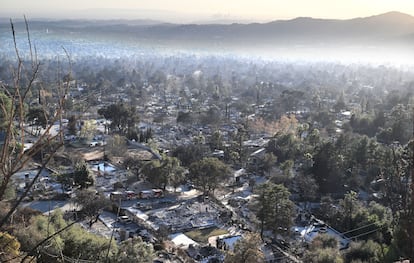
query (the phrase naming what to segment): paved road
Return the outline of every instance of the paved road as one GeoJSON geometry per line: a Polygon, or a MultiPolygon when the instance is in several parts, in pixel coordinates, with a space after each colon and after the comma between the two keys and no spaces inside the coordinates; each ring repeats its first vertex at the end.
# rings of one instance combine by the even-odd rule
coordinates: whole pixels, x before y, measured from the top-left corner
{"type": "Polygon", "coordinates": [[[29,207],[33,209],[37,210],[45,214],[56,209],[60,209],[63,211],[72,211],[72,210],[77,207],[72,203],[67,201],[59,201],[50,200],[46,201],[35,201],[24,203],[23,202],[22,207],[29,207]]]}

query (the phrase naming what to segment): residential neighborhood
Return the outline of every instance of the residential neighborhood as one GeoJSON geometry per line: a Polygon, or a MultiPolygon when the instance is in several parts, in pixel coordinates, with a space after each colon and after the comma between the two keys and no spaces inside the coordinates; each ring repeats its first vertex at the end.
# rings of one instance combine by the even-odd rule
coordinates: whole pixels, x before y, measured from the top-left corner
{"type": "MultiPolygon", "coordinates": [[[[208,35],[213,34],[216,44],[235,44],[236,40],[220,36],[230,28],[235,32],[255,28],[259,37],[263,31],[278,32],[283,24],[304,32],[306,28],[302,18],[265,24],[193,25],[158,24],[120,21],[36,21],[29,23],[25,18],[11,23],[11,33],[6,38],[4,26],[0,25],[0,40],[5,40],[0,69],[0,262],[137,262],[164,263],[315,262],[349,263],[356,262],[409,262],[414,259],[413,186],[413,94],[414,72],[412,64],[351,62],[328,59],[284,59],[233,52],[207,52],[200,43],[197,49],[171,51],[173,38],[182,41],[197,28],[208,35]],[[146,32],[149,41],[158,34],[157,46],[139,46],[133,36],[137,32],[146,32]]],[[[360,18],[361,28],[370,26],[372,20],[383,23],[397,23],[403,18],[414,26],[414,17],[398,13],[388,13],[377,17],[360,18]]],[[[292,37],[293,47],[300,49],[303,41],[292,37]]],[[[352,20],[341,20],[342,24],[357,23],[352,20]]],[[[332,21],[319,20],[333,28],[332,21]]]]}

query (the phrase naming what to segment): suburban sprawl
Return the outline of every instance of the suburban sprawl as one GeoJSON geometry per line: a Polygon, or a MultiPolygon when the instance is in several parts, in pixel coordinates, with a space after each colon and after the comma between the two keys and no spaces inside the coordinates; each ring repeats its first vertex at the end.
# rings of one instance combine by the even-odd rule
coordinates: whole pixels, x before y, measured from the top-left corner
{"type": "Polygon", "coordinates": [[[5,49],[0,52],[0,167],[0,262],[7,262],[227,262],[400,262],[411,257],[414,251],[413,230],[413,100],[414,70],[413,66],[375,63],[346,63],[339,61],[278,60],[261,56],[243,56],[239,54],[177,51],[171,54],[164,49],[115,45],[92,36],[82,41],[85,28],[65,37],[62,43],[58,41],[59,28],[43,28],[39,22],[33,23],[32,36],[26,35],[24,22],[17,22],[15,43],[11,34],[0,33],[5,49]]]}

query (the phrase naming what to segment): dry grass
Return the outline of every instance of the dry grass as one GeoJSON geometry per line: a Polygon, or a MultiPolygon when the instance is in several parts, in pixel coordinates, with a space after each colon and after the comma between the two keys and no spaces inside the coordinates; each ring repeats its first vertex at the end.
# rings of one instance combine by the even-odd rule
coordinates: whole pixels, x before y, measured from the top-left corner
{"type": "Polygon", "coordinates": [[[187,235],[190,238],[199,243],[206,243],[208,242],[208,238],[212,236],[215,236],[227,234],[229,233],[224,229],[221,229],[214,227],[210,228],[193,230],[185,233],[183,234],[187,235]]]}

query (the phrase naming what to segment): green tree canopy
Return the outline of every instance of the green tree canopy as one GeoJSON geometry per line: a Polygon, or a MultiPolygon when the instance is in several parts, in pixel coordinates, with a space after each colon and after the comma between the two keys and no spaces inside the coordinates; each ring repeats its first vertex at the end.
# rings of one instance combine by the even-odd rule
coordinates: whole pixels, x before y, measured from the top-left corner
{"type": "Polygon", "coordinates": [[[0,112],[0,131],[2,130],[7,123],[6,121],[9,119],[12,113],[12,103],[11,98],[7,96],[4,92],[0,92],[0,107],[1,105],[0,112]]]}
{"type": "Polygon", "coordinates": [[[314,156],[314,164],[312,168],[312,172],[315,176],[315,179],[318,184],[319,188],[322,193],[330,193],[341,192],[343,183],[344,165],[344,156],[339,153],[336,145],[330,142],[326,142],[318,148],[317,152],[314,156]]]}
{"type": "Polygon", "coordinates": [[[111,121],[110,128],[114,131],[120,132],[123,134],[127,134],[128,131],[132,130],[137,122],[138,122],[139,118],[134,107],[129,107],[122,103],[116,103],[100,109],[98,110],[98,114],[102,115],[107,119],[111,121]]]}
{"type": "Polygon", "coordinates": [[[94,190],[88,190],[84,189],[86,190],[81,190],[76,193],[76,196],[73,201],[81,207],[81,212],[89,221],[89,226],[91,227],[93,223],[97,222],[99,214],[103,211],[104,208],[110,206],[110,201],[101,194],[97,194],[94,190]]]}
{"type": "Polygon", "coordinates": [[[297,185],[299,195],[301,200],[304,201],[308,202],[313,200],[317,197],[318,187],[318,186],[312,174],[307,174],[301,173],[296,175],[295,179],[296,187],[297,185]]]}
{"type": "Polygon", "coordinates": [[[129,263],[133,262],[148,263],[152,263],[155,257],[153,248],[151,244],[148,244],[142,241],[140,237],[136,238],[132,238],[124,241],[119,244],[118,250],[116,254],[111,257],[111,262],[118,263],[129,263]]]}
{"type": "Polygon", "coordinates": [[[265,256],[261,249],[261,245],[262,243],[261,239],[259,235],[253,233],[249,233],[244,237],[236,242],[233,251],[229,251],[225,256],[224,263],[252,263],[250,262],[260,263],[264,262],[265,256]]]}
{"type": "Polygon", "coordinates": [[[316,237],[313,240],[308,251],[307,250],[303,258],[303,262],[322,263],[342,263],[344,262],[338,248],[338,240],[330,235],[325,234],[321,234],[316,237]]]}
{"type": "Polygon", "coordinates": [[[294,211],[294,203],[289,199],[290,193],[287,188],[280,184],[269,183],[265,183],[257,187],[257,193],[258,195],[255,199],[252,208],[256,213],[260,226],[262,237],[265,228],[271,230],[275,233],[283,235],[288,235],[291,227],[293,225],[294,211]]]}
{"type": "Polygon", "coordinates": [[[345,261],[345,263],[360,262],[367,262],[371,263],[384,262],[381,255],[382,250],[381,245],[371,240],[367,240],[369,241],[352,242],[349,249],[348,249],[344,255],[345,261]]]}
{"type": "Polygon", "coordinates": [[[180,162],[178,158],[164,155],[161,160],[152,160],[144,164],[140,170],[141,173],[145,176],[146,180],[158,187],[165,189],[167,185],[171,185],[174,187],[176,187],[184,181],[184,173],[185,171],[183,167],[181,167],[180,162]]]}
{"type": "Polygon", "coordinates": [[[77,121],[76,116],[72,115],[71,115],[68,120],[68,124],[67,126],[69,134],[73,135],[77,135],[78,130],[77,125],[77,121]]]}
{"type": "Polygon", "coordinates": [[[208,147],[202,144],[197,144],[191,143],[193,144],[183,145],[179,146],[173,150],[172,155],[180,160],[182,165],[188,167],[194,162],[198,161],[207,156],[207,154],[209,151],[208,147]]]}
{"type": "Polygon", "coordinates": [[[222,149],[223,147],[223,137],[221,132],[219,131],[221,130],[215,130],[209,138],[209,143],[211,150],[222,149]]]}
{"type": "MultiPolygon", "coordinates": [[[[65,256],[77,260],[81,259],[90,260],[97,262],[101,262],[105,260],[107,250],[110,243],[107,238],[88,232],[78,224],[73,224],[64,220],[62,212],[58,209],[48,217],[41,215],[32,217],[28,226],[17,229],[15,234],[21,244],[21,251],[30,252],[35,256],[40,254],[45,262],[52,262],[58,257],[65,256]],[[43,245],[32,251],[35,246],[52,235],[63,229],[65,229],[47,241],[43,245]],[[54,257],[49,256],[54,254],[54,257]]],[[[110,251],[110,255],[114,254],[117,248],[116,242],[112,241],[110,251]]]]}
{"type": "Polygon", "coordinates": [[[203,190],[204,194],[208,194],[216,189],[220,182],[226,179],[230,174],[229,168],[221,161],[219,159],[210,157],[206,157],[202,159],[191,164],[189,170],[190,174],[190,178],[196,186],[201,188],[203,190]]]}
{"type": "Polygon", "coordinates": [[[28,121],[32,122],[32,124],[43,128],[46,128],[48,118],[48,114],[43,107],[39,105],[40,106],[31,107],[28,112],[26,117],[28,121]]]}
{"type": "Polygon", "coordinates": [[[337,218],[336,223],[339,230],[346,232],[348,237],[358,237],[358,239],[366,240],[371,239],[380,243],[387,244],[391,243],[391,226],[393,221],[393,217],[391,211],[382,205],[371,201],[368,206],[364,205],[361,201],[359,201],[356,193],[351,191],[352,192],[346,194],[344,198],[340,202],[339,210],[336,216],[337,218]]]}
{"type": "Polygon", "coordinates": [[[94,180],[86,162],[82,161],[76,163],[73,174],[74,184],[79,185],[82,189],[87,188],[92,185],[93,185],[94,181],[94,180]]]}
{"type": "Polygon", "coordinates": [[[269,152],[273,153],[277,158],[278,162],[283,162],[287,160],[292,159],[292,160],[296,158],[299,152],[299,142],[298,140],[293,133],[287,133],[285,134],[276,134],[269,142],[266,149],[268,153],[269,152]]]}
{"type": "Polygon", "coordinates": [[[312,250],[306,252],[303,258],[303,262],[322,263],[343,263],[344,261],[341,256],[337,248],[321,248],[319,249],[312,250]]]}

